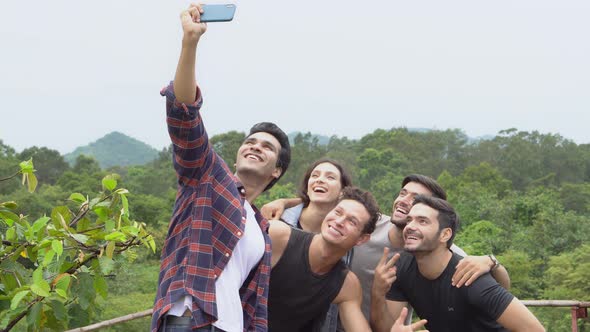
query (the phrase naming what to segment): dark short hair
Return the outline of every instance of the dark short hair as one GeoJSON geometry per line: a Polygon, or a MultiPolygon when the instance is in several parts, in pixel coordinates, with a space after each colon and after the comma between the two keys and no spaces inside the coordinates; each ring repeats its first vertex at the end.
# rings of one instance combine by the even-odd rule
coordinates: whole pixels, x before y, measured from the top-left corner
{"type": "Polygon", "coordinates": [[[447,242],[447,248],[450,248],[459,226],[459,218],[454,209],[446,200],[432,196],[422,195],[417,195],[414,200],[413,205],[414,206],[417,204],[424,204],[438,211],[439,232],[445,228],[450,228],[452,232],[451,236],[447,242]]]}
{"type": "Polygon", "coordinates": [[[374,231],[377,222],[381,217],[378,204],[373,195],[369,192],[353,186],[350,186],[343,188],[339,201],[346,200],[353,200],[358,202],[362,204],[365,208],[369,214],[370,218],[368,222],[365,225],[362,231],[363,234],[370,234],[374,231]]]}
{"type": "Polygon", "coordinates": [[[352,186],[352,178],[348,172],[343,165],[339,162],[335,160],[328,158],[321,158],[316,161],[309,166],[305,173],[298,190],[298,195],[302,200],[305,208],[310,204],[310,199],[307,193],[308,189],[308,182],[314,169],[319,165],[323,163],[327,163],[331,164],[339,170],[340,174],[340,183],[342,189],[348,186],[352,186]]]}
{"type": "Polygon", "coordinates": [[[276,138],[281,146],[278,156],[277,160],[276,167],[280,167],[282,171],[279,177],[271,180],[269,184],[265,187],[264,191],[269,189],[284,175],[287,170],[290,163],[291,155],[291,150],[289,141],[288,137],[276,124],[269,122],[261,122],[256,124],[251,128],[249,133],[247,137],[249,137],[253,134],[259,132],[264,132],[269,134],[276,138]]]}
{"type": "Polygon", "coordinates": [[[402,182],[402,188],[407,184],[411,182],[415,182],[421,184],[432,192],[432,196],[445,200],[447,199],[447,195],[444,189],[440,185],[437,181],[430,177],[424,175],[418,174],[412,174],[405,177],[402,182]]]}

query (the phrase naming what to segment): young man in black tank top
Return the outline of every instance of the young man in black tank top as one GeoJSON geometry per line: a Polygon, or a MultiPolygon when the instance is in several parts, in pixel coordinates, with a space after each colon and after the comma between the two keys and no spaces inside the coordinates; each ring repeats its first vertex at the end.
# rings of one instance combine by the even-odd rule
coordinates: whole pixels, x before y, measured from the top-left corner
{"type": "Polygon", "coordinates": [[[353,273],[348,271],[341,259],[351,248],[367,241],[380,215],[376,201],[370,193],[357,188],[347,187],[343,191],[341,199],[335,208],[328,213],[322,224],[320,234],[313,234],[294,229],[282,221],[276,220],[271,221],[270,232],[272,243],[272,253],[269,298],[269,331],[316,331],[331,302],[338,304],[340,316],[345,329],[351,331],[370,331],[369,326],[361,311],[362,292],[359,280],[353,273]]]}

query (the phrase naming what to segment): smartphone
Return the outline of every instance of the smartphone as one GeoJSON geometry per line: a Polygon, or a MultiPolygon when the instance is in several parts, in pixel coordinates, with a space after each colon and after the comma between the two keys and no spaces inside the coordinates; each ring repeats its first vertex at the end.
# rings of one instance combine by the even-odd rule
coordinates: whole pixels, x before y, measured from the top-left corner
{"type": "Polygon", "coordinates": [[[200,22],[223,22],[232,21],[236,8],[236,4],[203,4],[202,6],[203,12],[200,16],[200,22]]]}

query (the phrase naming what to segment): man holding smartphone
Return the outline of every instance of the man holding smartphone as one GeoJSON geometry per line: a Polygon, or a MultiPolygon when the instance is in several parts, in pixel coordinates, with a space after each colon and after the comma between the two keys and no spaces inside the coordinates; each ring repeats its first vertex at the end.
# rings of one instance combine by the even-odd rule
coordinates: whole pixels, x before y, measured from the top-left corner
{"type": "Polygon", "coordinates": [[[251,203],[264,191],[272,187],[287,169],[290,161],[290,147],[287,135],[273,123],[259,123],[252,128],[237,152],[235,175],[231,173],[228,166],[214,150],[208,138],[200,113],[202,98],[195,78],[196,51],[197,45],[207,26],[199,20],[203,10],[200,5],[192,5],[180,16],[183,30],[182,47],[174,81],[160,93],[167,98],[166,104],[168,129],[173,145],[173,160],[179,183],[176,202],[162,254],[158,288],[154,305],[151,331],[267,331],[267,309],[271,255],[270,239],[268,235],[268,223],[251,203]]]}

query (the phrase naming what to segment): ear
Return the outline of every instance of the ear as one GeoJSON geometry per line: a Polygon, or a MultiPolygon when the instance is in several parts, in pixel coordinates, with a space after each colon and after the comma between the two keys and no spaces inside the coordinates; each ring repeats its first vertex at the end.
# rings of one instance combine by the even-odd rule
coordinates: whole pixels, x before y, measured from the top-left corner
{"type": "Polygon", "coordinates": [[[451,229],[452,228],[446,228],[442,230],[440,235],[439,238],[440,242],[442,242],[446,244],[451,237],[452,237],[453,233],[451,229]]]}
{"type": "Polygon", "coordinates": [[[278,179],[282,173],[282,168],[280,167],[275,167],[274,171],[272,172],[272,176],[273,178],[277,178],[278,179]]]}
{"type": "Polygon", "coordinates": [[[364,234],[356,241],[358,242],[354,245],[356,246],[361,245],[367,242],[370,238],[370,234],[364,234]]]}

